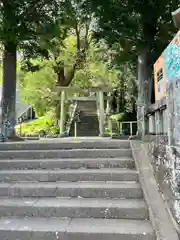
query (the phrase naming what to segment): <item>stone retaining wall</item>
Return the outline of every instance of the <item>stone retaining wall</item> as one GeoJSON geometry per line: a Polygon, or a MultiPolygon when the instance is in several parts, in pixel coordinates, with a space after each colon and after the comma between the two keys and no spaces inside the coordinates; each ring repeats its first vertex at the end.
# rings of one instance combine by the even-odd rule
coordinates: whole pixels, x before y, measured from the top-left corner
{"type": "Polygon", "coordinates": [[[180,224],[180,148],[172,146],[168,146],[168,139],[166,135],[162,135],[160,136],[147,136],[143,138],[144,145],[143,143],[144,148],[148,153],[151,157],[151,162],[153,167],[154,173],[159,185],[159,188],[161,192],[163,197],[166,201],[167,202],[173,216],[177,223],[180,224]]]}

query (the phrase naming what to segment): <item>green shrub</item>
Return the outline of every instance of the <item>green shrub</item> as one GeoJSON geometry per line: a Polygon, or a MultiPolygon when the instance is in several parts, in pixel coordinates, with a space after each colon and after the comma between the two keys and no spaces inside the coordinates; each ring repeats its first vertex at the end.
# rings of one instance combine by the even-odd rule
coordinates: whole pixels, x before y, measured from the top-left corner
{"type": "Polygon", "coordinates": [[[33,121],[26,123],[22,123],[21,126],[19,125],[16,126],[16,133],[20,135],[20,131],[22,136],[33,136],[38,135],[40,134],[41,136],[46,135],[50,133],[51,134],[58,134],[59,132],[59,127],[57,126],[55,126],[55,120],[53,116],[49,114],[50,115],[45,116],[33,121]]]}
{"type": "Polygon", "coordinates": [[[59,126],[53,126],[49,129],[49,133],[54,135],[58,135],[60,132],[59,126]]]}
{"type": "Polygon", "coordinates": [[[124,113],[118,113],[120,114],[115,114],[110,116],[110,119],[117,121],[123,121],[124,113]]]}

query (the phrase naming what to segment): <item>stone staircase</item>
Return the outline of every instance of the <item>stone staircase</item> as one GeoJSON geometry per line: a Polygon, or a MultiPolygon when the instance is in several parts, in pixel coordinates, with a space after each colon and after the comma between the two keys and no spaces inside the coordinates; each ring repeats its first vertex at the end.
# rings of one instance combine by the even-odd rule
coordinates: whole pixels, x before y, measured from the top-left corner
{"type": "MultiPolygon", "coordinates": [[[[83,101],[79,101],[77,105],[77,111],[79,111],[81,112],[80,117],[80,123],[77,123],[77,136],[81,137],[84,136],[99,136],[99,123],[97,113],[96,102],[94,101],[89,101],[85,102],[83,101]]],[[[75,135],[74,122],[74,120],[71,126],[70,132],[69,136],[73,136],[75,135]]]]}
{"type": "Polygon", "coordinates": [[[0,240],[7,240],[98,240],[156,240],[156,238],[149,219],[148,209],[144,200],[142,190],[138,181],[138,173],[136,172],[135,165],[130,148],[129,141],[105,140],[83,140],[73,143],[73,140],[65,140],[31,142],[29,143],[24,142],[16,144],[12,143],[0,144],[0,240]]]}

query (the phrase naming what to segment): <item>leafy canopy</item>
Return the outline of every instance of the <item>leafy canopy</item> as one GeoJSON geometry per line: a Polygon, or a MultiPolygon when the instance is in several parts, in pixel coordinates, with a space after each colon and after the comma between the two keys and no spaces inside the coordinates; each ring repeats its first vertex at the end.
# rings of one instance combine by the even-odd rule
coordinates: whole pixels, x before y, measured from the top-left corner
{"type": "Polygon", "coordinates": [[[55,22],[59,9],[60,5],[58,4],[62,1],[54,0],[55,1],[46,0],[38,0],[40,1],[32,0],[2,0],[0,4],[0,40],[4,43],[10,42],[18,44],[23,42],[22,41],[32,40],[33,38],[37,38],[44,33],[45,29],[50,28],[55,22]]]}
{"type": "MultiPolygon", "coordinates": [[[[32,64],[40,66],[40,70],[35,72],[20,72],[20,86],[22,94],[22,100],[27,103],[32,104],[39,116],[43,116],[47,111],[53,110],[57,107],[56,94],[53,90],[55,85],[56,79],[56,75],[54,71],[54,63],[53,59],[45,60],[39,59],[31,60],[32,64]]],[[[95,43],[91,42],[87,55],[86,60],[82,66],[76,70],[74,77],[71,83],[71,85],[83,88],[89,88],[94,86],[103,85],[107,85],[116,87],[119,82],[118,75],[118,71],[114,68],[110,67],[106,59],[103,59],[102,55],[101,50],[95,43]]],[[[68,72],[75,60],[74,52],[76,54],[76,38],[74,35],[70,35],[63,42],[63,46],[59,60],[63,60],[65,67],[65,72],[69,73],[68,72]]],[[[60,107],[57,108],[60,109],[60,107]]]]}
{"type": "Polygon", "coordinates": [[[152,57],[155,59],[162,52],[164,48],[172,38],[173,35],[176,30],[175,29],[172,20],[171,12],[177,8],[179,4],[179,0],[141,0],[143,1],[135,0],[108,0],[104,1],[100,0],[95,1],[93,0],[86,0],[91,3],[91,9],[95,14],[97,18],[98,23],[98,27],[96,33],[96,37],[105,39],[111,47],[114,43],[120,44],[115,46],[121,49],[121,53],[125,51],[125,60],[135,60],[134,55],[136,56],[144,47],[149,46],[154,53],[152,57]]]}

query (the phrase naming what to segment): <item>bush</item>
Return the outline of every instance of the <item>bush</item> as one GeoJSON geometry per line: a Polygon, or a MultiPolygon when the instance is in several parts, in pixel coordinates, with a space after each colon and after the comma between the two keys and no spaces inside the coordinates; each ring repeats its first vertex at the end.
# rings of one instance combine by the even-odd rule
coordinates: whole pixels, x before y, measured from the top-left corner
{"type": "Polygon", "coordinates": [[[43,136],[49,134],[55,134],[55,135],[59,134],[59,127],[57,126],[55,126],[55,121],[53,117],[51,116],[45,116],[31,122],[23,123],[20,125],[22,126],[18,125],[16,127],[16,132],[19,136],[20,135],[20,131],[22,136],[36,136],[38,135],[43,136]]]}
{"type": "Polygon", "coordinates": [[[115,114],[110,116],[110,119],[117,121],[123,121],[124,115],[124,113],[118,113],[120,114],[115,114]]]}
{"type": "Polygon", "coordinates": [[[49,129],[49,133],[53,135],[58,135],[60,132],[59,126],[53,126],[49,129]]]}

